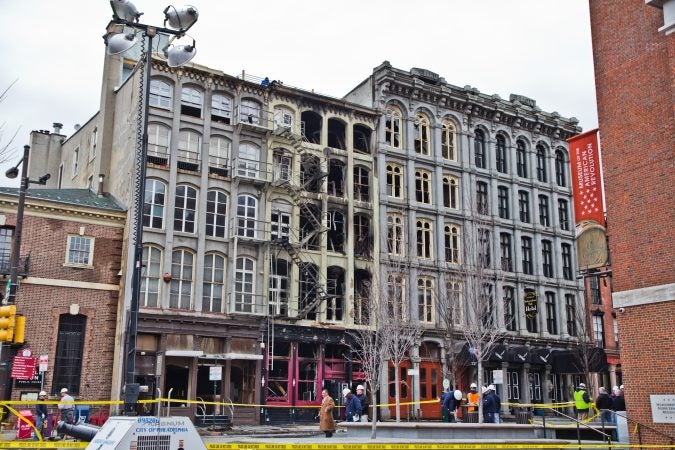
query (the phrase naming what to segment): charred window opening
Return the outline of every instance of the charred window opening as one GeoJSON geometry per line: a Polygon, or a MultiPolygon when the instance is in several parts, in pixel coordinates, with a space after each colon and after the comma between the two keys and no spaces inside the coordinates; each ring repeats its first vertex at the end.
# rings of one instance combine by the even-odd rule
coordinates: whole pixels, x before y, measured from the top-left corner
{"type": "Polygon", "coordinates": [[[311,204],[307,204],[301,209],[300,218],[300,241],[302,248],[309,250],[319,250],[319,232],[321,228],[321,220],[320,209],[318,206],[311,204]]]}
{"type": "Polygon", "coordinates": [[[274,316],[279,315],[285,316],[288,315],[288,296],[290,287],[289,282],[290,266],[289,262],[283,259],[272,257],[271,262],[271,273],[269,281],[269,314],[274,316]]]}
{"type": "Polygon", "coordinates": [[[366,202],[370,201],[369,194],[369,170],[364,167],[354,167],[354,199],[357,201],[361,201],[366,202]]]}
{"type": "Polygon", "coordinates": [[[353,146],[355,151],[366,153],[370,153],[370,145],[372,133],[371,129],[365,126],[356,124],[353,128],[353,137],[354,141],[353,146]]]}
{"type": "Polygon", "coordinates": [[[317,144],[321,144],[322,117],[318,114],[312,111],[305,111],[301,113],[302,130],[304,136],[310,143],[317,144]]]}
{"type": "Polygon", "coordinates": [[[354,273],[355,281],[355,291],[354,314],[354,324],[365,325],[369,324],[369,299],[371,295],[371,287],[372,283],[371,278],[371,274],[367,271],[359,269],[356,269],[354,273]]]}
{"type": "Polygon", "coordinates": [[[328,250],[331,251],[344,253],[344,244],[346,240],[345,219],[344,214],[340,211],[328,211],[328,250]]]}
{"type": "Polygon", "coordinates": [[[320,159],[316,156],[303,154],[301,159],[300,176],[300,181],[305,191],[318,193],[320,189],[321,172],[320,159]]]}
{"type": "MultiPolygon", "coordinates": [[[[303,310],[315,300],[319,293],[318,285],[319,281],[319,276],[318,266],[311,263],[299,263],[299,302],[298,309],[303,310]]],[[[307,314],[306,318],[310,320],[315,320],[317,309],[315,305],[307,314]]]]}
{"type": "Polygon", "coordinates": [[[370,230],[370,221],[369,217],[362,215],[354,215],[354,252],[356,257],[372,258],[372,238],[370,230]]]}
{"type": "Polygon", "coordinates": [[[346,132],[346,128],[345,123],[341,121],[336,119],[328,119],[328,146],[333,148],[345,150],[346,149],[345,140],[346,132]]]}
{"type": "Polygon", "coordinates": [[[342,161],[331,159],[329,162],[328,185],[328,194],[333,196],[340,197],[344,197],[344,187],[345,169],[345,165],[342,161]]]}
{"type": "Polygon", "coordinates": [[[332,266],[327,269],[327,296],[326,319],[330,321],[340,321],[343,319],[345,282],[345,271],[341,268],[336,266],[332,266]]]}
{"type": "Polygon", "coordinates": [[[202,106],[202,93],[198,90],[194,88],[188,87],[183,87],[181,93],[181,114],[198,118],[201,118],[202,106]]]}

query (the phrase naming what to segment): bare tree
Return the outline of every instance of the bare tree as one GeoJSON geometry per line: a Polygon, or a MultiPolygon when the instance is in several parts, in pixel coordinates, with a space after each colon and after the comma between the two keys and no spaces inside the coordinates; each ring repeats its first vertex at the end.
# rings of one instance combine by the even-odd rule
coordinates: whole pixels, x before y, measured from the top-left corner
{"type": "Polygon", "coordinates": [[[578,340],[572,350],[574,356],[577,373],[582,374],[586,383],[590,385],[592,368],[597,367],[603,358],[602,352],[595,350],[602,347],[602,342],[596,342],[590,316],[589,317],[587,301],[584,296],[581,301],[575,296],[575,308],[573,312],[574,330],[576,336],[578,340]]]}
{"type": "MultiPolygon", "coordinates": [[[[5,138],[6,126],[6,122],[0,123],[0,164],[4,163],[13,158],[15,153],[15,149],[13,145],[15,139],[21,127],[18,127],[9,138],[5,138]]],[[[14,80],[5,90],[0,93],[0,103],[2,103],[7,97],[9,91],[18,80],[14,80]]]]}
{"type": "Polygon", "coordinates": [[[449,380],[451,388],[457,386],[460,372],[462,368],[466,366],[469,361],[462,357],[461,347],[465,342],[461,327],[464,319],[461,288],[462,283],[461,278],[458,274],[448,274],[445,280],[445,287],[440,286],[437,290],[436,299],[437,310],[439,318],[439,323],[445,335],[445,340],[444,344],[446,353],[447,365],[444,377],[449,380]]]}

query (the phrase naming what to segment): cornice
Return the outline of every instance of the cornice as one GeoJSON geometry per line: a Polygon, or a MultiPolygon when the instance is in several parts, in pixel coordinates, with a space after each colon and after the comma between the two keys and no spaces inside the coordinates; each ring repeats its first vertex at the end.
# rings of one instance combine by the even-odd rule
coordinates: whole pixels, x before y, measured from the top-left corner
{"type": "MultiPolygon", "coordinates": [[[[72,221],[77,220],[92,222],[105,222],[112,225],[124,227],[126,220],[126,211],[115,212],[93,208],[77,207],[73,205],[62,204],[51,202],[37,201],[27,198],[26,201],[24,215],[72,221]]],[[[18,198],[4,197],[0,197],[0,212],[7,214],[15,214],[18,206],[18,198]]]]}

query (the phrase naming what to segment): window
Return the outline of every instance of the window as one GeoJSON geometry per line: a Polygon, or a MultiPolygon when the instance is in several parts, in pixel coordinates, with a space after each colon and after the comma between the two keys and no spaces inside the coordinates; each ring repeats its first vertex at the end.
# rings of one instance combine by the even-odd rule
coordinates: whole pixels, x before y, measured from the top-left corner
{"type": "Polygon", "coordinates": [[[203,96],[202,92],[195,88],[191,87],[183,87],[181,91],[181,114],[199,118],[201,118],[202,107],[203,103],[203,96]]]}
{"type": "Polygon", "coordinates": [[[90,150],[89,159],[91,160],[95,158],[97,154],[98,136],[98,129],[96,128],[95,127],[91,135],[90,150]]]}
{"type": "Polygon", "coordinates": [[[418,313],[420,322],[429,323],[434,323],[434,307],[433,296],[434,298],[433,280],[429,277],[419,277],[417,285],[418,287],[418,313]]]}
{"type": "Polygon", "coordinates": [[[560,229],[562,230],[569,231],[569,222],[568,203],[566,200],[560,199],[558,201],[558,212],[560,229]]]}
{"type": "Polygon", "coordinates": [[[273,156],[274,166],[274,181],[287,181],[291,180],[292,160],[291,156],[281,153],[275,152],[273,156]]]}
{"type": "Polygon", "coordinates": [[[481,322],[484,328],[491,328],[495,327],[495,309],[493,291],[493,285],[489,283],[483,283],[480,290],[478,299],[480,311],[478,313],[481,317],[481,322]]]}
{"type": "Polygon", "coordinates": [[[416,221],[417,231],[417,257],[428,259],[432,258],[432,225],[430,220],[421,219],[416,221]]]}
{"type": "Polygon", "coordinates": [[[533,275],[532,250],[532,243],[531,238],[527,237],[522,237],[521,240],[522,262],[522,269],[524,274],[533,275]]]}
{"type": "Polygon", "coordinates": [[[151,79],[149,102],[150,106],[152,106],[170,110],[172,105],[172,98],[173,90],[171,85],[164,81],[157,79],[151,79]]]}
{"type": "MultiPolygon", "coordinates": [[[[529,315],[526,314],[526,328],[528,332],[533,333],[538,333],[538,325],[537,314],[533,314],[529,315]]],[[[530,296],[534,296],[538,304],[538,297],[535,291],[531,289],[525,289],[524,291],[526,297],[530,296]]]]}
{"type": "Polygon", "coordinates": [[[220,123],[231,124],[232,103],[231,99],[225,95],[219,94],[213,94],[211,102],[211,117],[212,121],[220,123]]]}
{"type": "Polygon", "coordinates": [[[77,175],[78,173],[78,165],[79,151],[79,147],[75,149],[73,153],[72,166],[72,175],[73,177],[77,175]]]}
{"type": "Polygon", "coordinates": [[[366,167],[356,166],[354,169],[354,200],[359,201],[367,202],[370,200],[369,193],[369,171],[366,167]]]}
{"type": "Polygon", "coordinates": [[[593,305],[598,305],[602,304],[602,301],[600,287],[599,276],[589,276],[589,288],[591,297],[591,301],[593,305]]]}
{"type": "Polygon", "coordinates": [[[614,340],[616,348],[616,349],[620,349],[619,338],[618,322],[616,318],[617,317],[613,317],[613,328],[614,340]]]}
{"type": "Polygon", "coordinates": [[[202,312],[223,313],[225,304],[223,300],[224,296],[225,264],[225,259],[222,255],[215,253],[206,253],[204,257],[203,282],[202,312]]]}
{"type": "Polygon", "coordinates": [[[553,335],[557,334],[556,308],[555,292],[545,292],[546,312],[546,316],[547,332],[553,335]]]}
{"type": "Polygon", "coordinates": [[[563,278],[567,280],[573,280],[572,262],[571,245],[563,243],[561,246],[562,265],[563,273],[563,278]]]}
{"type": "Polygon", "coordinates": [[[542,263],[543,275],[549,278],[553,278],[554,274],[553,265],[552,244],[551,241],[546,240],[542,240],[542,263]]]}
{"type": "Polygon", "coordinates": [[[293,124],[293,119],[294,113],[289,109],[282,107],[274,107],[274,120],[276,128],[291,128],[293,124]]]}
{"type": "Polygon", "coordinates": [[[603,315],[597,314],[592,316],[594,341],[595,347],[601,348],[605,348],[605,343],[603,323],[603,315]]]}
{"type": "Polygon", "coordinates": [[[237,201],[237,235],[242,237],[255,238],[256,234],[257,204],[257,199],[252,196],[243,194],[245,195],[239,195],[237,201]]]}
{"type": "Polygon", "coordinates": [[[516,402],[520,400],[520,391],[519,387],[520,381],[520,371],[514,370],[507,370],[507,395],[509,400],[513,400],[516,402]]]}
{"type": "Polygon", "coordinates": [[[385,120],[385,141],[388,146],[398,149],[402,148],[402,136],[401,132],[402,128],[402,115],[400,110],[394,106],[389,106],[386,111],[385,120]]]}
{"type": "Polygon", "coordinates": [[[450,281],[446,283],[447,295],[449,296],[450,304],[450,308],[452,323],[459,326],[464,323],[463,319],[464,313],[462,291],[462,286],[461,282],[454,281],[450,281]]]}
{"type": "Polygon", "coordinates": [[[486,182],[476,181],[476,206],[478,214],[489,215],[488,194],[488,186],[486,182]]]}
{"type": "Polygon", "coordinates": [[[503,292],[504,314],[505,327],[507,331],[517,331],[517,324],[516,307],[514,295],[514,288],[510,286],[503,286],[503,292]]]}
{"type": "Polygon", "coordinates": [[[485,135],[483,131],[478,129],[475,130],[474,151],[475,164],[477,168],[486,168],[486,158],[485,135]]]}
{"type": "Polygon", "coordinates": [[[512,257],[512,244],[511,235],[508,233],[500,233],[500,239],[501,261],[501,270],[509,272],[513,270],[512,257]]]}
{"type": "Polygon", "coordinates": [[[241,143],[239,146],[239,151],[237,165],[238,176],[253,178],[258,178],[260,151],[258,147],[250,143],[241,143]]]}
{"type": "Polygon", "coordinates": [[[14,228],[0,227],[0,270],[4,273],[8,274],[10,271],[10,265],[11,251],[14,233],[14,228]]]}
{"type": "Polygon", "coordinates": [[[522,178],[528,178],[528,170],[526,149],[524,141],[518,140],[516,144],[516,153],[517,171],[517,175],[522,178]]]}
{"type": "Polygon", "coordinates": [[[316,319],[317,311],[319,304],[316,300],[319,293],[317,286],[319,285],[319,272],[318,268],[315,264],[304,262],[299,264],[299,268],[300,276],[298,282],[299,288],[298,309],[308,311],[307,318],[311,320],[316,319]]]}
{"type": "Polygon", "coordinates": [[[178,153],[179,160],[182,161],[194,163],[198,163],[201,159],[201,136],[196,132],[188,130],[181,130],[179,134],[178,153]]]}
{"type": "Polygon", "coordinates": [[[414,144],[416,154],[429,155],[430,151],[430,125],[428,117],[424,114],[418,113],[415,120],[414,125],[415,139],[414,144]]]}
{"type": "Polygon", "coordinates": [[[353,218],[354,240],[354,255],[358,257],[360,256],[370,258],[372,255],[372,241],[370,229],[370,218],[364,215],[359,214],[355,214],[353,218]]]}
{"type": "Polygon", "coordinates": [[[572,294],[565,294],[566,310],[566,317],[567,333],[571,336],[577,336],[576,317],[576,313],[575,296],[572,294]]]}
{"type": "Polygon", "coordinates": [[[228,176],[229,174],[230,163],[231,143],[227,138],[220,136],[211,136],[209,144],[209,169],[211,173],[222,176],[228,176]]]}
{"type": "Polygon", "coordinates": [[[174,231],[189,233],[194,233],[195,231],[196,210],[197,198],[197,192],[195,188],[185,185],[178,185],[176,188],[174,215],[174,231]]]}
{"type": "Polygon", "coordinates": [[[387,196],[402,199],[403,197],[403,169],[400,165],[392,163],[387,163],[386,168],[386,176],[387,196]]]}
{"type": "Polygon", "coordinates": [[[498,186],[498,213],[500,218],[505,219],[510,219],[509,202],[509,188],[502,186],[498,186]]]}
{"type": "Polygon", "coordinates": [[[488,268],[491,266],[491,254],[490,231],[487,229],[480,228],[477,230],[478,240],[477,244],[478,246],[478,257],[481,267],[488,268]]]}
{"type": "Polygon", "coordinates": [[[327,268],[326,281],[326,289],[327,293],[326,304],[326,320],[331,321],[342,321],[343,319],[344,306],[345,272],[342,268],[336,266],[332,266],[327,268]]]}
{"type": "Polygon", "coordinates": [[[261,116],[262,108],[260,103],[254,100],[248,99],[241,100],[239,119],[240,122],[255,125],[259,125],[261,121],[261,116]]]}
{"type": "Polygon", "coordinates": [[[388,275],[387,288],[387,305],[389,316],[398,321],[404,322],[408,320],[408,307],[407,302],[406,279],[404,275],[400,273],[391,273],[388,275]]]}
{"type": "Polygon", "coordinates": [[[545,227],[550,227],[549,200],[547,196],[541,195],[539,197],[539,224],[545,227]]]}
{"type": "Polygon", "coordinates": [[[163,229],[163,224],[166,186],[163,182],[153,179],[147,179],[145,185],[145,192],[143,210],[143,226],[158,229],[163,229]]]}
{"type": "Polygon", "coordinates": [[[94,238],[86,236],[70,235],[68,237],[68,246],[66,264],[71,265],[92,267],[93,263],[94,238]]]}
{"type": "Polygon", "coordinates": [[[448,208],[457,209],[458,207],[458,199],[459,195],[458,190],[458,182],[456,178],[448,175],[443,176],[443,198],[444,206],[448,208]]]}
{"type": "Polygon", "coordinates": [[[235,276],[235,284],[234,288],[235,294],[235,311],[240,312],[245,312],[250,313],[255,312],[255,261],[247,257],[237,257],[235,276]]]}
{"type": "Polygon", "coordinates": [[[276,210],[271,212],[271,237],[272,241],[288,241],[290,238],[290,234],[291,214],[287,212],[284,212],[276,210]]]}
{"type": "Polygon", "coordinates": [[[173,309],[188,310],[192,309],[192,300],[194,256],[192,252],[182,249],[178,249],[173,252],[172,257],[172,261],[170,289],[170,298],[169,307],[173,309]]]}
{"type": "Polygon", "coordinates": [[[159,307],[159,292],[161,271],[162,251],[160,248],[153,246],[143,246],[142,264],[145,269],[141,271],[141,276],[140,301],[140,306],[154,308],[159,307]]]}
{"type": "Polygon", "coordinates": [[[555,154],[555,162],[556,182],[558,186],[562,187],[566,187],[566,168],[565,155],[561,150],[557,150],[555,154]]]}
{"type": "Polygon", "coordinates": [[[431,204],[431,175],[429,172],[422,170],[416,170],[415,174],[416,182],[416,200],[420,203],[431,204]]]}
{"type": "Polygon", "coordinates": [[[273,256],[271,260],[271,271],[269,279],[269,314],[274,316],[281,315],[286,316],[288,312],[289,280],[290,266],[288,261],[273,256]]]}
{"type": "Polygon", "coordinates": [[[453,224],[445,225],[445,258],[446,262],[455,263],[459,263],[459,227],[453,224]]]}
{"type": "Polygon", "coordinates": [[[147,154],[149,162],[156,164],[168,164],[170,153],[170,128],[160,124],[153,123],[148,125],[148,145],[147,154]]]}
{"type": "Polygon", "coordinates": [[[542,144],[536,145],[537,167],[537,177],[538,181],[543,182],[547,182],[546,151],[542,144]]]}
{"type": "Polygon", "coordinates": [[[226,234],[227,220],[227,209],[228,197],[226,193],[216,190],[209,190],[207,194],[206,227],[206,235],[212,237],[217,237],[224,238],[226,234]]]}
{"type": "Polygon", "coordinates": [[[79,395],[80,389],[82,362],[84,355],[84,343],[87,321],[87,317],[80,314],[75,315],[67,314],[61,314],[59,318],[58,331],[52,385],[52,393],[56,395],[61,388],[66,387],[71,395],[79,395]]]}
{"type": "Polygon", "coordinates": [[[530,223],[529,200],[529,193],[526,191],[518,191],[519,205],[519,213],[520,221],[524,223],[530,223]]]}
{"type": "Polygon", "coordinates": [[[388,215],[387,219],[388,231],[388,248],[389,254],[393,255],[404,256],[404,225],[403,218],[399,215],[388,215]]]}
{"type": "Polygon", "coordinates": [[[504,136],[499,133],[496,137],[496,163],[497,171],[504,174],[508,173],[507,152],[506,144],[506,140],[504,136]]]}
{"type": "Polygon", "coordinates": [[[442,150],[442,158],[449,160],[456,161],[456,130],[455,126],[451,121],[445,120],[442,124],[441,144],[442,150]]]}

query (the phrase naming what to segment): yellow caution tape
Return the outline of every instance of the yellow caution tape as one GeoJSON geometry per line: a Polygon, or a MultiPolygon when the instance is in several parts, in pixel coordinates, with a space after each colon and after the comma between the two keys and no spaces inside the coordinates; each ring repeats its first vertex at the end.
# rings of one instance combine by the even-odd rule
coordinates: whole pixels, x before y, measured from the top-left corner
{"type": "Polygon", "coordinates": [[[87,442],[65,441],[0,441],[0,448],[5,449],[19,449],[42,448],[85,448],[90,444],[87,442]]]}

